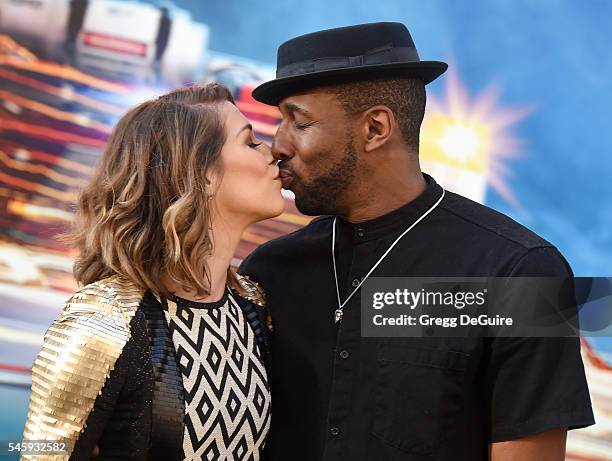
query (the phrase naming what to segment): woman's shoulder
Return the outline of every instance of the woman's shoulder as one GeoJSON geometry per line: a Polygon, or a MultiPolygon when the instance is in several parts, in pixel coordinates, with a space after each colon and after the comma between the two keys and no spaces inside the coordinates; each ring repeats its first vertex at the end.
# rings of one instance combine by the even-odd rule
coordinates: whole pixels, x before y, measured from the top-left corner
{"type": "Polygon", "coordinates": [[[262,320],[262,323],[270,333],[273,329],[272,319],[267,304],[266,295],[264,289],[257,283],[251,280],[248,276],[240,274],[234,271],[230,271],[232,275],[228,281],[228,285],[233,293],[237,295],[237,301],[242,304],[254,306],[262,320]]]}
{"type": "Polygon", "coordinates": [[[84,429],[86,421],[105,385],[110,378],[131,336],[130,323],[144,293],[133,284],[116,276],[85,285],[76,291],[66,302],[63,310],[44,335],[43,345],[33,364],[32,371],[32,389],[36,390],[36,398],[31,398],[29,413],[24,432],[24,438],[30,440],[46,440],[56,438],[58,433],[63,433],[67,441],[75,443],[84,429]],[[52,413],[54,418],[42,417],[52,413]]]}
{"type": "Polygon", "coordinates": [[[261,307],[266,307],[266,297],[263,288],[257,283],[251,280],[248,276],[242,275],[236,272],[232,272],[233,277],[229,281],[229,287],[240,297],[261,307]]]}
{"type": "Polygon", "coordinates": [[[115,361],[132,334],[130,328],[131,322],[140,304],[144,291],[129,280],[117,276],[113,276],[82,286],[68,298],[59,316],[48,329],[44,338],[45,347],[51,343],[58,343],[68,349],[72,346],[82,346],[84,350],[104,356],[110,361],[115,361]]]}
{"type": "Polygon", "coordinates": [[[131,336],[130,326],[133,318],[137,311],[144,292],[133,283],[121,277],[113,276],[83,286],[76,290],[66,301],[62,310],[57,318],[48,329],[44,337],[44,347],[54,343],[62,345],[64,349],[83,346],[83,350],[91,350],[95,355],[97,347],[99,356],[104,356],[111,362],[117,359],[131,336]]]}
{"type": "Polygon", "coordinates": [[[128,279],[118,276],[112,276],[86,285],[80,288],[67,300],[62,314],[69,315],[77,315],[82,314],[86,316],[92,314],[107,314],[109,318],[119,315],[123,315],[132,316],[139,306],[144,294],[144,290],[128,279]]]}

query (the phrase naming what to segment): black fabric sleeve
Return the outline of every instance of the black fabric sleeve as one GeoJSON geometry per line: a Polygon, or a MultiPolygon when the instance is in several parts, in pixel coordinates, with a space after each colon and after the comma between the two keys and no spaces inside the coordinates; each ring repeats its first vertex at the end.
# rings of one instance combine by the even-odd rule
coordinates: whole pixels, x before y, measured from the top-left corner
{"type": "MultiPolygon", "coordinates": [[[[580,339],[568,337],[540,338],[525,338],[488,338],[488,358],[485,376],[485,387],[488,399],[489,433],[490,443],[522,438],[556,428],[575,429],[595,424],[584,368],[580,353],[580,339]]],[[[560,253],[553,247],[542,247],[529,250],[518,260],[509,276],[520,277],[532,276],[536,277],[573,276],[570,266],[560,253]]]]}
{"type": "MultiPolygon", "coordinates": [[[[100,449],[100,454],[96,461],[127,459],[135,461],[150,460],[149,453],[153,446],[150,442],[158,432],[163,432],[165,439],[175,440],[173,453],[179,450],[182,443],[184,427],[180,424],[172,424],[173,420],[160,422],[154,428],[152,424],[153,413],[161,406],[160,401],[169,406],[168,399],[154,399],[153,388],[157,386],[169,391],[168,383],[164,376],[158,376],[158,380],[154,380],[152,360],[152,354],[159,356],[159,349],[152,351],[160,343],[153,340],[155,346],[151,344],[144,310],[150,306],[145,303],[152,297],[148,292],[141,302],[141,307],[135,314],[130,326],[130,338],[125,347],[127,351],[119,362],[117,371],[123,375],[123,386],[114,407],[114,412],[107,421],[105,428],[97,444],[100,449]]],[[[116,396],[116,384],[109,386],[108,396],[116,396]]],[[[178,418],[182,418],[185,411],[177,409],[178,418]]],[[[166,361],[164,365],[166,370],[173,369],[166,361]]],[[[164,460],[170,461],[171,457],[165,455],[164,460]]],[[[159,316],[165,315],[158,309],[159,316]]]]}
{"type": "Polygon", "coordinates": [[[128,369],[130,350],[133,344],[129,340],[124,347],[114,367],[95,401],[94,406],[86,421],[85,427],[78,439],[76,443],[70,459],[71,461],[92,459],[92,452],[98,443],[114,411],[115,407],[125,383],[128,369]]]}

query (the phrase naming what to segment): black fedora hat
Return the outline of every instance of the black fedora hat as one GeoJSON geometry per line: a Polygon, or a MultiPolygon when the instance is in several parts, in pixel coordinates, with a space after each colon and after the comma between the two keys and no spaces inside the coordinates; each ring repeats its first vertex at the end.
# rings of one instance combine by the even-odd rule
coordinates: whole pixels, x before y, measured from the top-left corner
{"type": "Polygon", "coordinates": [[[285,97],[293,93],[310,88],[355,80],[362,80],[396,76],[420,78],[427,84],[445,72],[448,64],[437,61],[421,61],[409,31],[403,24],[394,22],[379,22],[324,30],[296,37],[282,44],[278,49],[276,78],[260,85],[253,90],[253,96],[256,100],[275,106],[285,97]]]}

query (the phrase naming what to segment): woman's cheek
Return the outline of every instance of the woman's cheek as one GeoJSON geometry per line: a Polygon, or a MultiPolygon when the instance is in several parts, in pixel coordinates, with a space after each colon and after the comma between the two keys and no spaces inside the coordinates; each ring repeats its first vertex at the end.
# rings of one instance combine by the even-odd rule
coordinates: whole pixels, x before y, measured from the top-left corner
{"type": "Polygon", "coordinates": [[[239,190],[247,201],[255,196],[259,197],[270,189],[269,184],[271,181],[269,167],[262,155],[250,148],[246,147],[246,151],[242,149],[240,152],[225,161],[226,175],[231,177],[230,182],[237,191],[239,190]]]}
{"type": "Polygon", "coordinates": [[[258,153],[249,148],[249,152],[244,153],[240,159],[239,165],[236,165],[236,171],[239,173],[236,178],[235,186],[240,190],[244,200],[248,203],[254,199],[256,200],[260,198],[262,193],[265,189],[266,171],[262,164],[261,159],[257,158],[258,153]]]}

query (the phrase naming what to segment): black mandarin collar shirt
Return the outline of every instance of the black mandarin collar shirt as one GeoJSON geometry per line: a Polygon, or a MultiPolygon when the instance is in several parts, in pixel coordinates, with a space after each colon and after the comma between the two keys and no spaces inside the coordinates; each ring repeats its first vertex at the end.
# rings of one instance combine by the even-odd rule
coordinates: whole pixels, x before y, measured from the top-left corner
{"type": "MultiPolygon", "coordinates": [[[[239,271],[263,285],[274,322],[272,380],[272,425],[265,458],[272,461],[365,460],[486,460],[488,443],[515,439],[558,427],[583,427],[594,422],[577,338],[361,338],[359,292],[345,305],[343,322],[335,324],[332,317],[337,304],[331,253],[332,215],[315,219],[305,228],[262,245],[245,260],[239,271]]],[[[572,274],[569,265],[555,247],[502,214],[446,190],[445,198],[433,211],[402,238],[371,276],[415,277],[420,276],[551,276],[572,274]]],[[[426,174],[427,188],[420,196],[397,210],[367,222],[355,224],[337,218],[336,257],[341,300],[345,299],[395,239],[439,199],[443,189],[426,174]]]]}
{"type": "Polygon", "coordinates": [[[347,240],[351,241],[354,245],[374,240],[385,239],[395,236],[396,237],[419,218],[437,202],[441,197],[443,190],[431,177],[425,175],[427,186],[423,193],[414,200],[397,209],[379,217],[360,223],[352,223],[341,217],[337,218],[338,229],[343,231],[347,240]]]}

